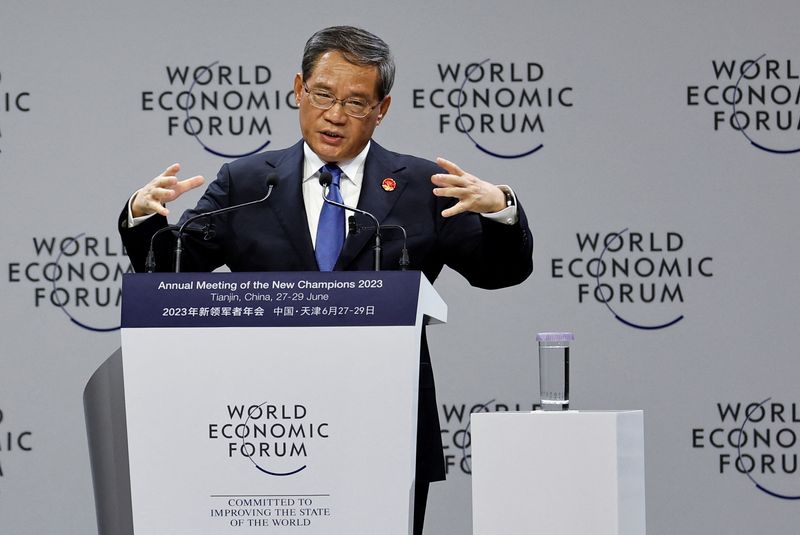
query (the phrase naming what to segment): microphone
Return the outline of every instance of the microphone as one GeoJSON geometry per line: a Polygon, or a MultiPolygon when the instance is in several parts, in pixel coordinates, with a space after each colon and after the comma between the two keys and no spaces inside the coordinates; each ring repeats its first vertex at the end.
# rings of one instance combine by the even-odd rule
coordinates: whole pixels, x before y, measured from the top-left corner
{"type": "MultiPolygon", "coordinates": [[[[274,189],[278,186],[279,182],[277,175],[272,173],[267,176],[266,183],[268,190],[264,197],[259,199],[198,214],[187,219],[179,228],[174,251],[175,265],[175,272],[179,273],[180,269],[182,250],[182,236],[188,225],[197,220],[206,217],[210,218],[214,216],[264,202],[270,197],[274,189]]],[[[205,234],[205,239],[209,239],[213,236],[213,231],[210,224],[203,228],[205,234]]]]}
{"type": "Polygon", "coordinates": [[[322,196],[324,202],[350,211],[368,216],[375,222],[375,234],[373,250],[374,252],[374,271],[380,271],[381,267],[381,263],[382,247],[381,249],[380,223],[374,215],[368,212],[358,208],[349,206],[332,200],[326,197],[327,191],[331,183],[333,178],[330,172],[325,171],[320,174],[319,182],[322,187],[322,196]]]}
{"type": "MultiPolygon", "coordinates": [[[[154,245],[156,238],[165,232],[176,232],[181,228],[177,225],[168,225],[159,229],[151,236],[149,249],[146,258],[145,263],[146,273],[152,273],[155,271],[156,265],[154,245]]],[[[185,232],[204,232],[207,240],[210,231],[204,228],[199,229],[191,228],[187,228],[185,232]]]]}
{"type": "MultiPolygon", "coordinates": [[[[404,227],[400,225],[384,225],[386,224],[380,226],[381,230],[400,230],[403,235],[403,246],[401,250],[401,255],[399,261],[399,266],[402,271],[406,271],[410,264],[410,260],[407,245],[407,233],[404,227]]],[[[358,224],[355,216],[350,216],[348,219],[348,227],[350,233],[355,234],[363,230],[369,231],[374,230],[374,227],[364,226],[358,224]]]]}
{"type": "Polygon", "coordinates": [[[180,228],[176,225],[168,225],[158,230],[151,236],[149,249],[146,257],[145,266],[147,273],[154,273],[156,266],[154,247],[155,239],[160,235],[165,232],[170,231],[176,231],[180,228]]]}

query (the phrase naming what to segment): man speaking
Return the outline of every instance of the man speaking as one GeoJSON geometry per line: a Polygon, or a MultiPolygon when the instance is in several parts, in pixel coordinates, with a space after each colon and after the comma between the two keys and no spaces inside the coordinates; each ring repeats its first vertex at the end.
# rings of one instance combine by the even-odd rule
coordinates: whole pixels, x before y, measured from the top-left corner
{"type": "MultiPolygon", "coordinates": [[[[406,228],[410,269],[419,270],[433,283],[445,264],[460,273],[473,285],[482,288],[507,287],[524,281],[532,271],[532,237],[523,211],[509,187],[489,184],[441,157],[435,163],[412,156],[390,152],[371,139],[375,129],[388,116],[395,68],[388,45],[375,35],[358,28],[337,25],[315,33],[306,44],[302,60],[302,72],[295,75],[294,86],[302,139],[290,148],[247,156],[223,166],[194,209],[183,214],[181,223],[195,215],[264,198],[268,176],[276,186],[267,202],[215,216],[213,236],[185,235],[181,265],[183,271],[211,271],[225,264],[233,271],[372,270],[374,263],[370,232],[349,232],[344,209],[323,201],[319,177],[329,184],[326,198],[373,214],[381,225],[398,225],[406,228]]],[[[134,194],[120,218],[120,233],[135,270],[142,271],[153,234],[167,225],[167,203],[203,183],[201,175],[178,181],[179,164],[172,165],[134,194]]],[[[421,534],[429,482],[445,479],[445,470],[432,369],[423,330],[420,375],[414,534],[421,534]]],[[[383,243],[383,267],[397,269],[404,241],[399,236],[383,243]]],[[[170,270],[172,241],[162,235],[156,238],[156,264],[160,270],[170,270]]]]}

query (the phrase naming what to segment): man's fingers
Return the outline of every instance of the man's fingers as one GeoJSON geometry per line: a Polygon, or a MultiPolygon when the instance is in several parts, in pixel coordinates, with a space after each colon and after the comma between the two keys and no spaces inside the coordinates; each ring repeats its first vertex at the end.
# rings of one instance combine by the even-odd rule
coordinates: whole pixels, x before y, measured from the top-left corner
{"type": "Polygon", "coordinates": [[[438,164],[452,174],[460,176],[464,174],[464,171],[456,164],[442,157],[438,157],[436,160],[437,164],[438,164]]]}
{"type": "Polygon", "coordinates": [[[174,176],[167,176],[161,175],[153,180],[149,186],[145,191],[146,194],[151,196],[162,202],[168,202],[174,200],[185,192],[198,187],[204,183],[204,177],[199,175],[180,181],[174,176]]]}
{"type": "Polygon", "coordinates": [[[160,203],[164,203],[169,202],[175,199],[179,194],[175,189],[171,188],[155,188],[149,191],[149,196],[154,200],[160,203]]]}
{"type": "Polygon", "coordinates": [[[181,181],[176,184],[174,189],[178,192],[179,195],[185,193],[185,192],[198,187],[204,183],[204,177],[200,175],[195,176],[181,181]]]}
{"type": "Polygon", "coordinates": [[[173,201],[185,192],[195,188],[203,184],[204,178],[199,175],[179,182],[173,177],[169,177],[159,178],[153,186],[143,193],[148,206],[152,210],[163,213],[162,204],[173,201]]]}
{"type": "Polygon", "coordinates": [[[180,170],[180,164],[178,163],[174,163],[166,168],[164,172],[163,172],[161,176],[176,176],[177,174],[180,170]]]}
{"type": "Polygon", "coordinates": [[[449,208],[442,211],[441,215],[446,218],[459,214],[467,210],[465,203],[460,202],[449,208]]]}
{"type": "Polygon", "coordinates": [[[172,189],[178,182],[177,178],[173,176],[168,176],[160,175],[154,178],[145,188],[150,190],[159,188],[172,189]]]}
{"type": "Polygon", "coordinates": [[[169,211],[167,207],[159,202],[152,200],[150,200],[148,204],[151,213],[155,212],[165,217],[169,215],[169,211]]]}
{"type": "Polygon", "coordinates": [[[150,186],[154,188],[167,188],[176,190],[180,194],[200,186],[204,183],[204,176],[199,175],[179,181],[175,176],[160,175],[151,181],[150,186]]]}
{"type": "Polygon", "coordinates": [[[163,205],[175,199],[183,193],[198,186],[203,183],[203,177],[199,175],[179,182],[176,176],[181,168],[180,163],[174,163],[169,166],[159,175],[154,178],[136,194],[131,205],[131,210],[133,217],[140,217],[148,214],[155,213],[167,216],[170,211],[163,205]]]}
{"type": "Polygon", "coordinates": [[[457,199],[457,202],[452,206],[442,211],[441,214],[444,217],[450,217],[471,210],[471,208],[474,204],[474,200],[470,193],[467,189],[458,187],[446,187],[442,188],[434,188],[433,191],[434,195],[441,197],[447,197],[457,199]]]}
{"type": "Polygon", "coordinates": [[[452,187],[441,187],[435,188],[433,190],[434,195],[441,197],[451,197],[455,198],[462,199],[466,196],[468,192],[464,188],[452,187]]]}
{"type": "Polygon", "coordinates": [[[469,180],[465,177],[451,174],[434,174],[431,178],[433,184],[440,187],[465,187],[470,184],[469,180]]]}
{"type": "Polygon", "coordinates": [[[169,215],[169,210],[153,195],[154,191],[145,192],[142,190],[136,194],[132,207],[133,216],[138,217],[154,213],[158,213],[164,216],[169,215]]]}
{"type": "Polygon", "coordinates": [[[434,195],[441,197],[449,197],[459,199],[456,204],[442,212],[442,216],[449,217],[462,212],[489,213],[501,211],[505,206],[505,197],[503,193],[498,187],[464,171],[456,164],[439,156],[436,163],[448,172],[431,175],[431,182],[437,187],[433,189],[434,195]]]}

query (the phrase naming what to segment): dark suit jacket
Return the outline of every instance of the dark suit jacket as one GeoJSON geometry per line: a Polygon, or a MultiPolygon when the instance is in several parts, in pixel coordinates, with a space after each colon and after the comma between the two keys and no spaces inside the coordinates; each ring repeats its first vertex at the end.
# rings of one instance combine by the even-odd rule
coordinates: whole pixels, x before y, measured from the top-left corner
{"type": "MultiPolygon", "coordinates": [[[[432,283],[445,265],[459,272],[473,285],[482,288],[499,288],[521,283],[532,271],[532,239],[524,213],[519,206],[519,224],[504,225],[471,213],[444,218],[439,214],[454,201],[433,196],[430,176],[444,171],[432,162],[387,151],[373,141],[365,163],[364,176],[358,207],[374,214],[381,223],[401,225],[407,229],[411,269],[422,271],[432,283]],[[393,178],[397,184],[393,191],[383,190],[382,183],[385,178],[393,178]]],[[[182,258],[182,271],[211,271],[224,264],[234,271],[317,271],[317,267],[302,196],[303,146],[302,140],[290,148],[253,155],[225,164],[196,206],[182,216],[181,223],[192,215],[261,198],[266,192],[266,176],[277,173],[279,184],[267,202],[213,218],[215,235],[210,241],[187,235],[182,258]]],[[[427,345],[423,334],[420,376],[420,393],[417,450],[417,477],[425,482],[444,479],[445,471],[433,377],[427,345]]],[[[166,218],[157,215],[132,229],[127,229],[127,207],[120,216],[120,232],[128,254],[136,272],[144,271],[144,262],[151,234],[167,224],[166,218]]],[[[348,235],[334,270],[371,270],[373,266],[372,231],[348,235]]],[[[397,269],[402,243],[401,236],[383,232],[383,269],[397,269]]],[[[157,240],[158,270],[170,270],[173,239],[163,234],[157,240]]]]}

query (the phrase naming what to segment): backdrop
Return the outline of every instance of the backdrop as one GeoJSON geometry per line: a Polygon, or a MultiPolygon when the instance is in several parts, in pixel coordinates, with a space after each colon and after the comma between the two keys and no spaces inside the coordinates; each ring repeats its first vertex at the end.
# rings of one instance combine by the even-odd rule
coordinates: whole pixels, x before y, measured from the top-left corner
{"type": "MultiPolygon", "coordinates": [[[[429,329],[449,471],[448,480],[432,486],[426,533],[471,534],[468,413],[480,410],[530,410],[538,398],[536,331],[574,330],[572,404],[579,409],[645,409],[647,522],[650,535],[726,533],[796,534],[800,516],[798,379],[798,250],[796,206],[800,192],[800,62],[796,56],[798,2],[649,1],[549,2],[542,0],[449,3],[340,1],[334,4],[239,1],[5,1],[0,26],[0,195],[2,201],[2,349],[0,353],[0,532],[12,534],[86,534],[96,529],[81,396],[88,377],[118,345],[120,277],[129,267],[115,230],[116,215],[130,193],[175,161],[183,163],[184,175],[214,176],[222,162],[253,151],[288,146],[300,137],[290,86],[306,39],[313,31],[331,24],[358,24],[383,37],[393,47],[399,70],[391,110],[375,136],[385,147],[433,159],[440,154],[487,180],[512,185],[529,216],[536,240],[534,276],[520,287],[491,292],[474,289],[453,272],[445,272],[435,286],[450,306],[449,324],[429,329]]],[[[200,197],[194,191],[173,208],[178,213],[200,197]]]]}

